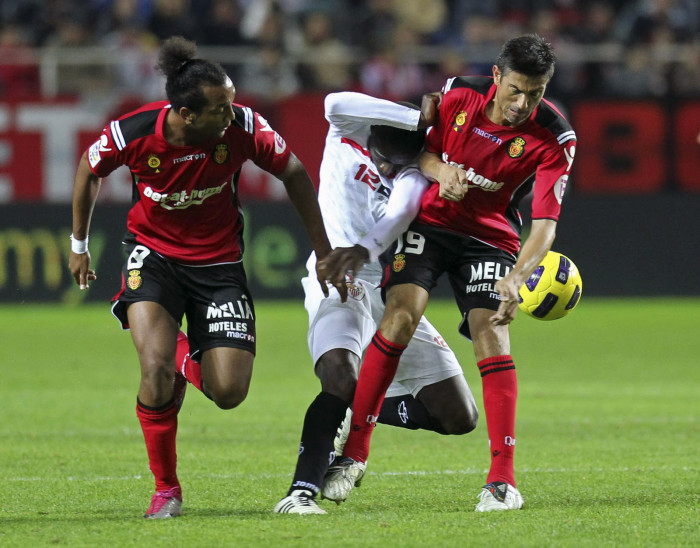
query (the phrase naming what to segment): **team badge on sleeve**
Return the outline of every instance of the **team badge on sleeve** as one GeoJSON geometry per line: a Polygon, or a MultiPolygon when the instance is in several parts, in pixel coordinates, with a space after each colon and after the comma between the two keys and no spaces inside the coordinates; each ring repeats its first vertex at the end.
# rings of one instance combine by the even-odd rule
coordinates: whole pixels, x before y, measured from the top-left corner
{"type": "Polygon", "coordinates": [[[94,168],[101,160],[101,152],[106,152],[112,150],[106,146],[108,143],[108,138],[106,135],[102,135],[99,140],[92,144],[88,150],[88,159],[91,167],[94,168]]]}

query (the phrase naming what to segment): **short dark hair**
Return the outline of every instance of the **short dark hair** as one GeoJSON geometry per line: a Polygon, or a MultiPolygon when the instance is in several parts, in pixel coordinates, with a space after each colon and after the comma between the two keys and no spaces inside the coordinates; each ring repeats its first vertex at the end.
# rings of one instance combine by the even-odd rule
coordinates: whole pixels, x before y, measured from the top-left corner
{"type": "Polygon", "coordinates": [[[552,77],[555,65],[555,56],[551,44],[537,34],[529,34],[510,39],[504,45],[496,62],[498,68],[502,74],[513,71],[532,77],[543,76],[552,77]]]}
{"type": "Polygon", "coordinates": [[[166,76],[165,90],[167,98],[175,110],[185,107],[198,113],[208,102],[203,92],[203,86],[225,86],[228,76],[221,65],[196,57],[197,47],[195,43],[180,36],[175,36],[164,41],[161,47],[156,68],[166,76]]]}
{"type": "MultiPolygon", "coordinates": [[[[400,165],[406,165],[412,163],[417,157],[421,151],[424,145],[426,130],[420,129],[416,131],[408,130],[386,125],[372,125],[370,129],[370,144],[380,155],[384,157],[393,164],[400,165]]],[[[421,108],[414,104],[406,102],[398,102],[404,106],[407,106],[416,110],[421,108]]]]}

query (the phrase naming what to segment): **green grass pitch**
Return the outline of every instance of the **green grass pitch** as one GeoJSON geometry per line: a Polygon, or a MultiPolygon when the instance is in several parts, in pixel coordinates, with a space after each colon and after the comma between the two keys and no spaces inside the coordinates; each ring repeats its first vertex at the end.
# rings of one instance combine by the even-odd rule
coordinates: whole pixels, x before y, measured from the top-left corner
{"type": "MultiPolygon", "coordinates": [[[[160,521],[142,520],[154,488],[134,407],[139,372],[130,338],[111,316],[108,306],[3,305],[0,309],[0,332],[3,354],[0,382],[0,546],[239,547],[500,546],[513,547],[700,546],[700,370],[698,366],[700,299],[584,299],[570,316],[554,322],[538,322],[519,314],[513,326],[513,352],[519,377],[516,474],[526,505],[522,511],[484,514],[473,512],[489,461],[484,413],[477,429],[468,435],[450,437],[378,426],[374,435],[367,477],[341,507],[322,500],[327,516],[280,516],[270,512],[291,481],[304,411],[319,390],[306,349],[306,316],[301,302],[257,302],[259,350],[249,397],[237,410],[221,411],[190,386],[180,415],[179,470],[185,498],[183,518],[160,521]]],[[[457,335],[458,314],[452,302],[431,302],[428,315],[457,353],[481,409],[481,388],[470,343],[457,335]]]]}

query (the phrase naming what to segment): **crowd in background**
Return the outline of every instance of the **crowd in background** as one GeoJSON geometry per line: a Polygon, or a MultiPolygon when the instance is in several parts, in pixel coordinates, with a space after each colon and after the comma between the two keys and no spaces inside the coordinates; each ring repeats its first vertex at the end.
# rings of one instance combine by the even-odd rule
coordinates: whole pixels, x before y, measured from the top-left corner
{"type": "Polygon", "coordinates": [[[100,46],[119,60],[105,68],[106,75],[88,64],[63,69],[64,89],[76,93],[87,93],[104,85],[114,92],[161,98],[163,85],[153,66],[159,43],[171,35],[181,35],[197,42],[200,47],[232,47],[230,56],[222,60],[240,93],[275,100],[301,92],[353,89],[388,98],[413,99],[428,90],[439,89],[448,75],[489,74],[501,43],[515,35],[533,31],[552,41],[559,60],[550,92],[564,99],[571,96],[700,97],[700,3],[696,0],[522,0],[518,2],[471,0],[4,0],[0,1],[0,98],[40,94],[42,76],[39,60],[43,51],[100,46]]]}

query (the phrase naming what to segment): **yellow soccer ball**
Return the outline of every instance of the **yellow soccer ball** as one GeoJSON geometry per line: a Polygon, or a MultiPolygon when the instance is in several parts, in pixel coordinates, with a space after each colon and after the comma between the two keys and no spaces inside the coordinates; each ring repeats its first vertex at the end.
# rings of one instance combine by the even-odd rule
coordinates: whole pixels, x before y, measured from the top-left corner
{"type": "Polygon", "coordinates": [[[582,292],[582,279],[578,268],[568,257],[553,251],[549,251],[543,260],[519,290],[519,307],[525,314],[539,320],[554,320],[564,317],[574,309],[580,300],[582,292]]]}

